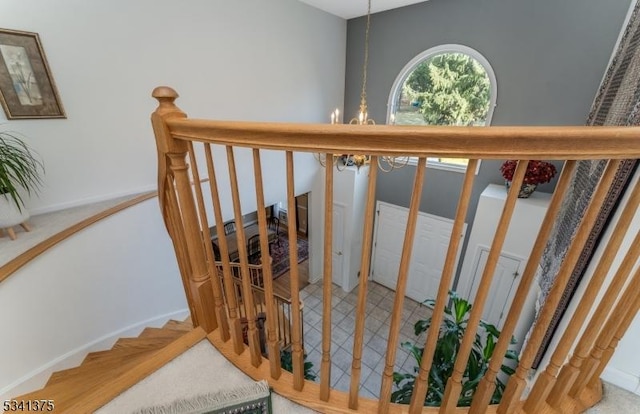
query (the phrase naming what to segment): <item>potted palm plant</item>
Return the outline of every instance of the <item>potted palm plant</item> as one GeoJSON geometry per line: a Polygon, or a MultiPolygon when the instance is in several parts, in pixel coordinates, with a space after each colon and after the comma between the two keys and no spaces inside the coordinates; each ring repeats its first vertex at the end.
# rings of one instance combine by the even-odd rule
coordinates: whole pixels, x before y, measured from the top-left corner
{"type": "MultiPolygon", "coordinates": [[[[29,195],[37,191],[42,184],[41,176],[44,171],[44,166],[38,155],[33,151],[19,135],[13,132],[0,131],[0,229],[7,228],[23,223],[29,218],[21,192],[29,195]]],[[[9,230],[9,235],[14,238],[13,232],[9,230]]]]}

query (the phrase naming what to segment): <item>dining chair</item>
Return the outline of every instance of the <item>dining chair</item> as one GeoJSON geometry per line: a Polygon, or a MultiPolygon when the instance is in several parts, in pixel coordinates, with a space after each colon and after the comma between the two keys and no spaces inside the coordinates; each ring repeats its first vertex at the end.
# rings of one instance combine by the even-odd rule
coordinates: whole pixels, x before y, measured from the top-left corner
{"type": "Polygon", "coordinates": [[[216,261],[221,261],[221,253],[216,241],[212,241],[212,245],[214,257],[215,262],[216,261]]]}
{"type": "Polygon", "coordinates": [[[248,259],[249,263],[254,264],[258,264],[261,256],[260,245],[260,234],[252,236],[248,239],[247,246],[247,251],[248,259]]]}
{"type": "Polygon", "coordinates": [[[279,233],[279,219],[276,217],[270,217],[268,224],[269,229],[274,230],[277,236],[279,233]]]}
{"type": "Polygon", "coordinates": [[[235,221],[233,220],[231,221],[229,221],[224,224],[224,231],[225,235],[227,235],[236,231],[235,221]]]}
{"type": "Polygon", "coordinates": [[[268,224],[270,230],[274,230],[275,236],[269,243],[269,251],[271,255],[272,247],[273,245],[277,245],[280,246],[280,242],[279,229],[280,220],[276,217],[271,217],[268,224]]]}

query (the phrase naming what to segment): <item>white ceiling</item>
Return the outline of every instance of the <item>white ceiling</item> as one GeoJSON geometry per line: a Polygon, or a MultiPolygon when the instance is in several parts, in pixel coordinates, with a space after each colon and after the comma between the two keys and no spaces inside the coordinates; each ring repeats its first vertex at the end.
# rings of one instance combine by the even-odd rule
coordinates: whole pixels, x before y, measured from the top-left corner
{"type": "MultiPolygon", "coordinates": [[[[298,0],[302,2],[340,17],[347,19],[367,15],[368,0],[298,0]]],[[[392,9],[426,1],[427,0],[372,0],[371,11],[373,13],[392,9]]]]}

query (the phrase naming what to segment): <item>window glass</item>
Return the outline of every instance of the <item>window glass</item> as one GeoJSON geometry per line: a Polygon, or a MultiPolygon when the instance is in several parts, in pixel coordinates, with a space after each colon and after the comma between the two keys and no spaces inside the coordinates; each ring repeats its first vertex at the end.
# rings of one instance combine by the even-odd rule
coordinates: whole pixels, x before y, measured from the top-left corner
{"type": "MultiPolygon", "coordinates": [[[[396,80],[390,99],[389,123],[400,125],[434,125],[479,126],[489,125],[496,99],[496,89],[495,78],[489,64],[478,52],[460,45],[448,45],[428,50],[417,56],[405,67],[396,80]]],[[[430,165],[455,170],[464,170],[469,160],[461,159],[434,158],[429,160],[430,165]]]]}

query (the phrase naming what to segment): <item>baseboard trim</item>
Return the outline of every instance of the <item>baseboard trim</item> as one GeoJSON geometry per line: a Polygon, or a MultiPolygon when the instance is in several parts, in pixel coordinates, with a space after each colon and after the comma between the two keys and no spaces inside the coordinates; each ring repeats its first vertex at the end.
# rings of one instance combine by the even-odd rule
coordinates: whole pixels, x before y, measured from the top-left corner
{"type": "Polygon", "coordinates": [[[168,313],[141,321],[105,335],[86,344],[76,348],[40,367],[28,373],[0,390],[0,400],[9,399],[11,396],[22,395],[41,388],[45,385],[51,373],[64,369],[71,368],[80,364],[82,360],[88,353],[108,349],[121,337],[130,337],[137,336],[145,327],[162,327],[169,319],[185,320],[189,315],[189,309],[183,309],[168,313]]]}
{"type": "Polygon", "coordinates": [[[629,374],[611,366],[607,366],[604,370],[601,376],[601,379],[611,384],[640,396],[640,378],[631,374],[629,374]]]}

